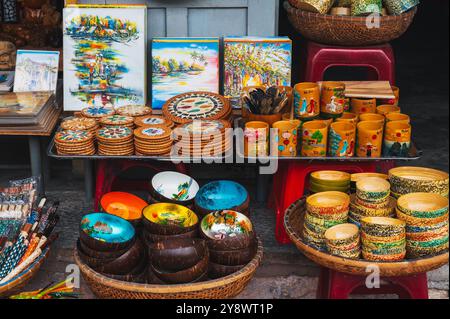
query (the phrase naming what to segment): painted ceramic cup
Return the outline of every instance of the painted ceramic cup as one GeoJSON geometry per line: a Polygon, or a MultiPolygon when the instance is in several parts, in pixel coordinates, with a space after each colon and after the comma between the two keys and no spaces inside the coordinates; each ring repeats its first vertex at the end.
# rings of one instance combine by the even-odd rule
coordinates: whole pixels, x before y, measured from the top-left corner
{"type": "Polygon", "coordinates": [[[401,111],[400,107],[393,105],[378,105],[376,111],[377,109],[376,113],[384,115],[384,116],[390,113],[401,113],[401,111]]]}
{"type": "Polygon", "coordinates": [[[408,115],[401,113],[389,113],[385,115],[386,121],[386,123],[391,122],[403,122],[409,124],[410,124],[410,118],[408,115]]]}
{"type": "Polygon", "coordinates": [[[356,138],[356,128],[355,124],[344,122],[336,122],[331,124],[330,128],[329,141],[329,146],[328,150],[331,157],[353,157],[354,153],[356,138]]]}
{"type": "Polygon", "coordinates": [[[383,152],[385,156],[407,156],[409,152],[411,140],[411,125],[404,122],[393,121],[386,124],[384,142],[384,150],[383,152]]]}
{"type": "Polygon", "coordinates": [[[376,99],[353,98],[352,98],[351,101],[351,108],[352,112],[356,114],[367,113],[376,113],[376,99]]]}
{"type": "Polygon", "coordinates": [[[346,112],[344,112],[341,117],[336,119],[337,122],[346,122],[351,123],[356,125],[358,123],[359,119],[358,115],[354,113],[346,112]]]}
{"type": "Polygon", "coordinates": [[[388,10],[391,15],[398,15],[403,13],[411,9],[417,5],[419,4],[419,0],[385,0],[384,3],[388,10]]]}
{"type": "Polygon", "coordinates": [[[275,128],[279,131],[276,137],[276,141],[278,145],[278,156],[297,156],[297,149],[298,121],[279,121],[273,124],[273,128],[275,128]]]}
{"type": "Polygon", "coordinates": [[[302,156],[307,157],[325,157],[327,148],[328,126],[324,122],[318,121],[311,121],[303,124],[302,129],[302,148],[301,152],[302,156]]]}
{"type": "Polygon", "coordinates": [[[357,157],[380,157],[382,148],[383,138],[383,124],[375,122],[359,122],[357,126],[357,157]]]}
{"type": "Polygon", "coordinates": [[[245,124],[244,139],[244,152],[245,156],[255,157],[258,156],[267,156],[269,148],[269,133],[270,129],[269,124],[264,122],[258,121],[252,121],[245,124]]]}
{"type": "Polygon", "coordinates": [[[384,125],[385,121],[385,117],[383,115],[374,113],[363,113],[365,114],[361,114],[359,117],[360,122],[375,122],[384,125]]]}
{"type": "Polygon", "coordinates": [[[323,117],[330,118],[337,118],[341,116],[344,111],[345,99],[345,84],[341,82],[334,82],[331,81],[327,82],[323,82],[322,86],[321,97],[321,112],[323,117]]]}
{"type": "Polygon", "coordinates": [[[382,1],[380,0],[353,0],[351,3],[351,15],[356,16],[364,15],[368,15],[374,13],[381,13],[382,7],[382,1]]]}
{"type": "Polygon", "coordinates": [[[294,6],[302,10],[307,11],[318,13],[325,14],[329,12],[334,2],[334,0],[294,0],[293,2],[294,6]]]}
{"type": "Polygon", "coordinates": [[[318,83],[308,82],[303,82],[295,85],[294,90],[294,113],[296,118],[304,119],[314,117],[319,115],[320,111],[320,91],[318,83]]]}

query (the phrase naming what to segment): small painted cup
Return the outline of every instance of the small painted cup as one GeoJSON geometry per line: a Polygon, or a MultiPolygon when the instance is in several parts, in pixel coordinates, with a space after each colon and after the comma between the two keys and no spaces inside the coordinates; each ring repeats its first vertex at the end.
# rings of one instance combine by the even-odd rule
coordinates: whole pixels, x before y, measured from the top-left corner
{"type": "Polygon", "coordinates": [[[409,152],[411,141],[411,125],[407,123],[397,121],[393,121],[386,124],[384,140],[384,149],[383,154],[386,156],[398,157],[407,156],[409,152]]]}
{"type": "Polygon", "coordinates": [[[328,151],[331,157],[353,157],[354,153],[356,138],[356,128],[355,124],[351,123],[343,122],[335,122],[330,125],[329,142],[329,146],[328,151]]]}
{"type": "Polygon", "coordinates": [[[410,124],[410,118],[408,115],[401,113],[389,113],[385,115],[386,119],[386,123],[391,122],[403,122],[409,124],[410,124]]]}
{"type": "Polygon", "coordinates": [[[376,99],[353,98],[352,98],[351,101],[351,108],[352,112],[356,114],[369,113],[376,113],[376,99]]]}
{"type": "Polygon", "coordinates": [[[326,155],[327,146],[328,128],[327,124],[321,121],[311,121],[303,124],[302,129],[302,146],[301,155],[305,157],[325,157],[326,155]]]}
{"type": "Polygon", "coordinates": [[[358,123],[359,119],[358,115],[354,113],[346,112],[344,112],[341,117],[336,119],[337,122],[346,122],[351,123],[356,125],[358,123]]]}
{"type": "Polygon", "coordinates": [[[345,99],[345,84],[341,82],[326,81],[322,83],[321,100],[321,115],[326,118],[337,118],[341,116],[344,111],[345,99]]]}
{"type": "Polygon", "coordinates": [[[270,128],[268,123],[260,121],[253,121],[245,123],[244,140],[244,152],[245,156],[255,157],[258,156],[267,156],[269,149],[269,134],[270,128]]]}
{"type": "Polygon", "coordinates": [[[275,128],[279,131],[276,137],[276,142],[278,145],[278,156],[297,156],[297,144],[298,138],[297,138],[299,122],[295,121],[279,121],[273,124],[273,128],[275,128]]]}
{"type": "Polygon", "coordinates": [[[378,108],[377,109],[376,113],[381,114],[385,116],[386,114],[393,113],[400,113],[401,111],[400,107],[393,105],[380,105],[376,107],[378,108]]]}
{"type": "Polygon", "coordinates": [[[359,122],[357,125],[357,157],[381,157],[381,153],[383,141],[383,124],[376,122],[359,122]]]}
{"type": "Polygon", "coordinates": [[[302,119],[306,119],[318,116],[320,113],[320,91],[318,83],[308,82],[303,82],[295,85],[294,90],[294,112],[295,118],[302,119]]]}
{"type": "Polygon", "coordinates": [[[384,125],[385,121],[385,119],[384,115],[375,113],[362,113],[364,114],[360,114],[359,119],[360,122],[375,122],[384,125]]]}

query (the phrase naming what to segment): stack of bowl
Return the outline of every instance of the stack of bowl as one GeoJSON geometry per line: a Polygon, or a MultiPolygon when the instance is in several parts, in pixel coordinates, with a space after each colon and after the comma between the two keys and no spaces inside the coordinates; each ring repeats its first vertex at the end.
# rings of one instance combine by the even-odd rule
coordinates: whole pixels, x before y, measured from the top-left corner
{"type": "Polygon", "coordinates": [[[209,270],[209,277],[214,279],[226,276],[236,272],[245,267],[255,256],[257,249],[257,241],[251,221],[244,215],[238,212],[229,210],[223,210],[206,215],[202,220],[200,230],[202,237],[206,240],[209,250],[210,257],[209,270]]]}
{"type": "Polygon", "coordinates": [[[106,212],[110,214],[115,215],[124,219],[128,221],[137,229],[141,227],[142,211],[148,204],[143,200],[137,196],[129,193],[123,192],[111,192],[103,195],[100,201],[102,211],[106,212]]]}
{"type": "Polygon", "coordinates": [[[361,220],[361,230],[362,254],[364,259],[374,261],[398,261],[404,259],[406,254],[406,237],[405,222],[397,219],[386,217],[366,217],[361,220]]]}
{"type": "Polygon", "coordinates": [[[350,174],[345,172],[337,171],[317,171],[310,174],[310,185],[309,189],[311,193],[317,193],[327,191],[338,191],[346,193],[350,190],[350,174]]]}
{"type": "Polygon", "coordinates": [[[445,172],[433,169],[420,167],[397,167],[389,171],[389,178],[391,186],[392,195],[397,198],[403,195],[420,192],[439,194],[448,198],[449,192],[449,174],[445,172]]]}
{"type": "Polygon", "coordinates": [[[331,191],[314,194],[308,197],[306,203],[307,213],[306,211],[303,232],[303,238],[306,243],[318,249],[326,249],[324,234],[328,229],[336,225],[347,223],[350,200],[349,195],[341,192],[331,191]]]}
{"type": "Polygon", "coordinates": [[[353,224],[346,223],[330,227],[325,233],[325,238],[327,250],[330,254],[345,258],[358,259],[361,253],[359,228],[353,224]]]}
{"type": "Polygon", "coordinates": [[[111,278],[123,281],[144,283],[146,279],[147,265],[147,252],[143,244],[136,236],[134,227],[126,220],[116,216],[104,213],[91,213],[83,216],[80,227],[80,237],[77,243],[78,254],[83,261],[93,269],[111,278]]]}
{"type": "Polygon", "coordinates": [[[201,239],[182,238],[153,243],[148,246],[149,250],[148,282],[152,284],[182,284],[202,281],[207,279],[208,265],[209,258],[208,249],[205,241],[201,239]]]}
{"type": "Polygon", "coordinates": [[[421,258],[440,254],[447,251],[449,247],[449,211],[448,198],[438,194],[428,193],[413,193],[401,196],[398,200],[397,205],[397,217],[406,223],[406,245],[408,258],[421,258]]]}
{"type": "Polygon", "coordinates": [[[355,193],[356,191],[356,182],[360,180],[369,177],[378,177],[387,180],[389,179],[388,175],[379,173],[353,173],[355,174],[351,174],[350,181],[350,191],[351,193],[355,193]]]}
{"type": "Polygon", "coordinates": [[[356,194],[351,194],[351,200],[349,216],[349,222],[359,226],[361,221],[364,217],[395,217],[395,210],[396,202],[395,198],[390,197],[390,185],[388,181],[379,177],[367,177],[359,180],[356,184],[356,194]]]}
{"type": "Polygon", "coordinates": [[[232,210],[237,211],[249,217],[249,208],[250,198],[246,189],[240,184],[233,181],[223,180],[219,180],[208,183],[200,188],[195,198],[195,211],[202,217],[203,217],[212,212],[227,210],[232,210]]]}

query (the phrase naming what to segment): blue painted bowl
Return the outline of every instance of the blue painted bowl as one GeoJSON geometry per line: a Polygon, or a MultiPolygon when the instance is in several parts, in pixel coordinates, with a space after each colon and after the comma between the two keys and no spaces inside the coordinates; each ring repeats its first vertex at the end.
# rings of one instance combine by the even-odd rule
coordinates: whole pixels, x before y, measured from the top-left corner
{"type": "Polygon", "coordinates": [[[245,214],[248,208],[249,200],[249,196],[247,190],[240,184],[232,181],[224,180],[214,181],[207,184],[200,188],[195,198],[195,204],[201,215],[205,215],[211,212],[225,210],[235,210],[245,214]]]}
{"type": "Polygon", "coordinates": [[[124,219],[107,213],[91,213],[83,216],[80,226],[80,240],[91,249],[98,251],[112,251],[120,249],[125,249],[130,247],[135,237],[135,230],[131,223],[124,219]]]}

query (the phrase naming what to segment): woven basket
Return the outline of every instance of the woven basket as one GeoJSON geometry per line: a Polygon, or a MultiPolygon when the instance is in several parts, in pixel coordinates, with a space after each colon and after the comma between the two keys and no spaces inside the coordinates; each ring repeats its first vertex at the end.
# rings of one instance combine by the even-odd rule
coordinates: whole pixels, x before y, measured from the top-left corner
{"type": "Polygon", "coordinates": [[[41,266],[48,256],[49,251],[48,247],[37,259],[24,270],[19,274],[4,284],[0,285],[0,297],[8,297],[17,293],[36,275],[39,270],[41,266]]]}
{"type": "Polygon", "coordinates": [[[369,29],[366,24],[366,17],[344,16],[337,16],[314,13],[301,10],[293,7],[286,1],[284,6],[288,14],[289,21],[299,33],[310,40],[321,43],[326,44],[346,46],[364,46],[385,43],[393,40],[401,36],[408,28],[412,22],[417,11],[417,7],[401,15],[380,16],[380,28],[376,27],[369,29]]]}
{"type": "Polygon", "coordinates": [[[129,283],[116,280],[106,277],[96,272],[81,261],[75,248],[74,256],[75,260],[79,267],[84,278],[92,291],[97,297],[107,299],[222,299],[231,298],[241,293],[252,278],[256,270],[260,264],[263,256],[263,249],[261,241],[259,241],[257,253],[253,260],[242,269],[234,274],[218,279],[209,281],[189,284],[167,285],[156,285],[129,283]]]}

